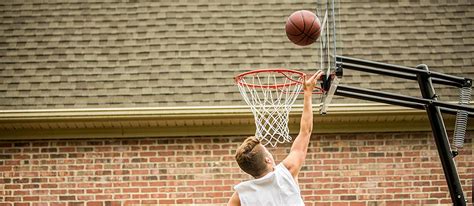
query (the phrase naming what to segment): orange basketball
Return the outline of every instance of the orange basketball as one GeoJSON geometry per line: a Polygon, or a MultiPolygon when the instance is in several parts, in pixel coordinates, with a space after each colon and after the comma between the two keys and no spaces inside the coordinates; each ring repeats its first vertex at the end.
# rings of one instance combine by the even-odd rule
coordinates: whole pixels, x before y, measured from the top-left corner
{"type": "Polygon", "coordinates": [[[309,11],[305,10],[300,10],[291,14],[287,20],[285,28],[288,39],[297,45],[302,46],[306,46],[311,44],[315,42],[319,38],[321,31],[321,24],[319,18],[313,13],[309,11]]]}

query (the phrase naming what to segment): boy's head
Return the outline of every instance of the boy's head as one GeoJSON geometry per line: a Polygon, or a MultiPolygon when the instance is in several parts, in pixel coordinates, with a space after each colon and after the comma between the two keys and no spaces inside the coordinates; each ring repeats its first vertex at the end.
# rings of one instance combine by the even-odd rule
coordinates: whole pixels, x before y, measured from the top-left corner
{"type": "Polygon", "coordinates": [[[273,157],[269,151],[264,147],[256,137],[252,136],[245,139],[243,143],[237,148],[235,157],[238,164],[241,169],[245,172],[255,177],[259,177],[266,173],[266,172],[271,170],[275,164],[273,157]]]}

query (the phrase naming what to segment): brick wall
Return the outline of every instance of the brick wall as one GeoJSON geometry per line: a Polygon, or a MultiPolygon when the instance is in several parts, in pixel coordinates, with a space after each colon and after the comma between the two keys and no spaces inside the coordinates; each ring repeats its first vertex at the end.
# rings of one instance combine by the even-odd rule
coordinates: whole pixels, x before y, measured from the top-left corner
{"type": "MultiPolygon", "coordinates": [[[[240,181],[250,177],[241,172],[234,161],[233,156],[235,149],[244,137],[200,137],[192,138],[177,138],[107,139],[81,140],[9,141],[0,141],[0,205],[99,205],[160,204],[200,204],[219,205],[226,202],[232,193],[232,186],[240,181]]],[[[312,139],[307,160],[299,179],[306,205],[370,205],[409,205],[450,203],[448,191],[433,139],[429,133],[403,134],[377,134],[335,135],[315,135],[312,139]]],[[[472,190],[474,167],[472,138],[467,137],[465,148],[456,159],[463,187],[469,201],[472,202],[472,190]]],[[[290,146],[286,145],[272,150],[277,161],[281,161],[290,146]]]]}

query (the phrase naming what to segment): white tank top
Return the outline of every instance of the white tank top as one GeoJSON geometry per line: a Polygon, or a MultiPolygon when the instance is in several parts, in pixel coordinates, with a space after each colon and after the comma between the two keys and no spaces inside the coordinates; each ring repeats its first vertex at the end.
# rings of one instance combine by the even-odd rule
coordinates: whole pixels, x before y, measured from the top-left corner
{"type": "Polygon", "coordinates": [[[299,187],[288,169],[281,163],[275,167],[274,171],[269,173],[262,178],[246,181],[239,184],[234,187],[238,194],[240,199],[241,205],[248,206],[255,206],[259,205],[266,206],[278,206],[282,205],[305,206],[301,196],[299,187]]]}

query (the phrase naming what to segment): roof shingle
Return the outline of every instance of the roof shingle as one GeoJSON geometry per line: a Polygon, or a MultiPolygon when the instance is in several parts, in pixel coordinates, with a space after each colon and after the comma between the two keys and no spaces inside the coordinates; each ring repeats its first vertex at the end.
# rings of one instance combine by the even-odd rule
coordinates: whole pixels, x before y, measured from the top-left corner
{"type": "MultiPolygon", "coordinates": [[[[131,3],[96,0],[75,2],[47,1],[1,1],[0,7],[0,108],[5,110],[16,109],[106,107],[122,107],[226,105],[237,105],[244,104],[232,79],[238,73],[252,69],[282,67],[310,72],[317,64],[315,47],[297,47],[287,40],[284,30],[284,26],[287,16],[296,10],[304,9],[315,10],[314,1],[216,1],[165,1],[141,3],[131,3]]],[[[474,4],[469,1],[455,1],[383,2],[371,3],[356,1],[340,0],[340,30],[343,55],[413,67],[422,63],[428,64],[431,70],[473,78],[474,36],[474,4]]],[[[342,83],[347,85],[381,89],[387,91],[419,96],[418,86],[413,83],[350,71],[346,71],[342,83]]],[[[458,95],[442,87],[438,91],[445,100],[455,101],[458,95]]],[[[335,103],[355,103],[359,100],[336,98],[335,103]]]]}

